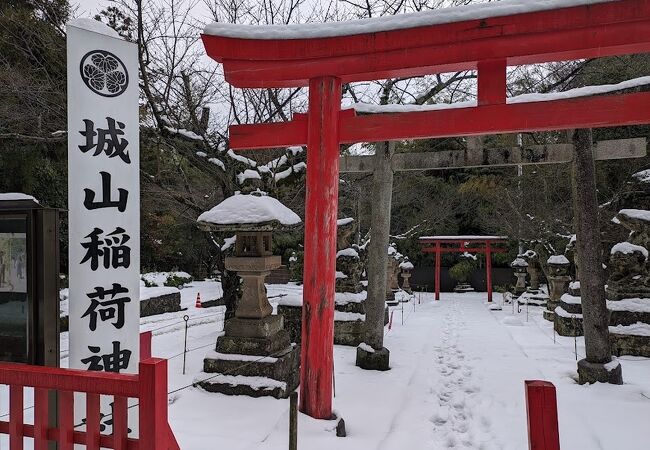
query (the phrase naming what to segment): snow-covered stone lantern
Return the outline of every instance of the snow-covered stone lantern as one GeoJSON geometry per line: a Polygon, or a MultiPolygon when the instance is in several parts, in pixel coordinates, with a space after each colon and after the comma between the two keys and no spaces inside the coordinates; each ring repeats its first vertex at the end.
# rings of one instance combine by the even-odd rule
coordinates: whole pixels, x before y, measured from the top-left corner
{"type": "Polygon", "coordinates": [[[248,195],[238,194],[228,198],[199,217],[198,222],[202,228],[211,231],[236,232],[235,254],[225,259],[225,269],[236,272],[242,279],[242,297],[235,310],[235,317],[227,320],[224,327],[225,334],[217,339],[216,351],[204,358],[204,372],[242,376],[235,382],[217,377],[200,384],[204,389],[214,392],[249,395],[254,397],[266,395],[282,398],[288,397],[298,384],[299,350],[292,346],[281,315],[272,315],[273,309],[268,300],[264,280],[269,273],[281,265],[281,257],[272,254],[272,234],[274,230],[294,227],[301,222],[300,218],[276,199],[259,192],[248,195]],[[254,361],[250,361],[251,356],[260,357],[254,361]],[[250,364],[241,364],[246,360],[250,364]]]}
{"type": "Polygon", "coordinates": [[[512,260],[511,266],[517,279],[516,284],[514,288],[514,297],[517,298],[526,291],[526,280],[528,264],[525,259],[521,257],[517,257],[513,262],[512,260]]]}
{"type": "Polygon", "coordinates": [[[408,257],[405,257],[403,262],[398,266],[401,270],[401,275],[403,282],[402,289],[408,293],[412,295],[412,290],[410,285],[409,280],[412,274],[412,270],[414,269],[414,265],[410,262],[408,257]]]}
{"type": "Polygon", "coordinates": [[[544,313],[544,318],[550,321],[554,321],[555,313],[555,309],[559,306],[562,295],[566,293],[571,278],[568,274],[570,266],[570,261],[563,255],[553,255],[547,260],[548,272],[547,276],[549,285],[549,299],[547,303],[547,309],[544,313]]]}

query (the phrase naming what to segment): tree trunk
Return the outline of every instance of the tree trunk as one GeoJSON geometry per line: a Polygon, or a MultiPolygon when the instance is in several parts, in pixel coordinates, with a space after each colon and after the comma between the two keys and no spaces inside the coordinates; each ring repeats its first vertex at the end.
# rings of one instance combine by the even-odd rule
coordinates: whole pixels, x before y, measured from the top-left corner
{"type": "Polygon", "coordinates": [[[581,291],[586,353],[586,358],[577,364],[581,383],[601,381],[618,384],[622,383],[620,365],[613,368],[605,366],[612,361],[608,327],[609,323],[609,315],[606,304],[605,291],[605,276],[602,265],[602,247],[598,214],[598,205],[596,192],[595,169],[593,154],[592,133],[590,129],[575,130],[573,137],[574,149],[575,220],[577,239],[577,250],[581,263],[581,291]]]}
{"type": "Polygon", "coordinates": [[[374,160],[371,224],[371,241],[369,245],[368,276],[368,293],[366,303],[365,342],[377,351],[383,348],[385,302],[386,295],[388,252],[393,181],[392,158],[395,148],[395,144],[391,142],[377,144],[374,160]]]}

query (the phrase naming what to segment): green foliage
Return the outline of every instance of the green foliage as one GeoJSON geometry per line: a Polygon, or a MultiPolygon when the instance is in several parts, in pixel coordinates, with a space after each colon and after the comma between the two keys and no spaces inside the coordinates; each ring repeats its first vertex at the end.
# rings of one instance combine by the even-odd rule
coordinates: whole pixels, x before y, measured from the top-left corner
{"type": "Polygon", "coordinates": [[[174,287],[178,287],[192,282],[193,281],[193,277],[184,277],[176,275],[170,275],[167,279],[164,284],[166,286],[174,287]]]}
{"type": "Polygon", "coordinates": [[[465,283],[468,282],[472,274],[476,268],[476,265],[468,260],[464,260],[457,263],[449,269],[449,275],[455,280],[461,283],[465,283]]]}

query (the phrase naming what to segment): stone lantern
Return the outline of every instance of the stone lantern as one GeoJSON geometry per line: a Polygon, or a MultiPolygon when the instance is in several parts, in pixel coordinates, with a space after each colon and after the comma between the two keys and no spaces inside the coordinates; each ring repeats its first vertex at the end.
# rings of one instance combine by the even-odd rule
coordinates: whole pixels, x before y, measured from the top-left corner
{"type": "Polygon", "coordinates": [[[544,313],[544,318],[550,321],[554,321],[555,310],[559,305],[563,294],[567,292],[568,286],[571,280],[571,278],[568,274],[570,266],[570,261],[563,255],[554,255],[549,258],[547,262],[548,268],[548,272],[547,276],[549,285],[549,299],[547,303],[547,309],[544,313]]]}
{"type": "Polygon", "coordinates": [[[276,199],[259,192],[248,195],[238,194],[227,199],[199,217],[198,222],[203,229],[210,231],[234,232],[236,236],[234,255],[225,259],[225,269],[238,273],[242,280],[242,297],[235,309],[235,316],[225,322],[224,335],[218,338],[215,352],[204,358],[204,372],[242,376],[236,381],[217,377],[199,384],[206,390],[237,395],[287,397],[298,386],[299,349],[291,344],[289,334],[284,328],[283,316],[272,314],[273,309],[268,300],[264,281],[266,276],[281,265],[281,257],[272,254],[272,234],[274,230],[294,227],[300,223],[300,218],[276,199]],[[262,377],[253,379],[247,384],[247,377],[262,377]]]}
{"type": "Polygon", "coordinates": [[[513,261],[512,260],[511,266],[514,270],[517,281],[514,290],[514,297],[517,298],[526,291],[526,280],[528,264],[525,259],[518,257],[513,261]]]}
{"type": "Polygon", "coordinates": [[[410,262],[408,257],[405,257],[403,262],[398,266],[401,270],[401,275],[403,282],[402,289],[408,293],[412,295],[412,290],[410,285],[409,280],[412,274],[412,270],[414,269],[414,265],[410,262]]]}
{"type": "Polygon", "coordinates": [[[528,250],[522,255],[528,264],[527,270],[529,277],[530,281],[530,285],[528,291],[535,294],[539,292],[539,279],[540,269],[539,258],[536,252],[532,250],[528,250]]]}

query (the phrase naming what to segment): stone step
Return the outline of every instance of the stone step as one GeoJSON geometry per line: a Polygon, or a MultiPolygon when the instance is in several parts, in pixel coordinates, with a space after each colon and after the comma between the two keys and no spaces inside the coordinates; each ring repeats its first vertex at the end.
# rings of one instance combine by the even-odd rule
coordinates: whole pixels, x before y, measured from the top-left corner
{"type": "Polygon", "coordinates": [[[209,379],[205,381],[197,380],[197,385],[206,391],[214,393],[219,393],[227,395],[241,395],[258,398],[261,397],[273,397],[279,399],[288,398],[290,394],[295,388],[289,389],[286,383],[262,377],[255,377],[224,375],[218,374],[211,377],[204,377],[209,379]]]}
{"type": "Polygon", "coordinates": [[[566,311],[563,307],[560,306],[555,309],[554,326],[555,331],[561,336],[573,337],[578,336],[584,336],[583,323],[583,318],[581,314],[577,314],[566,311]]]}

